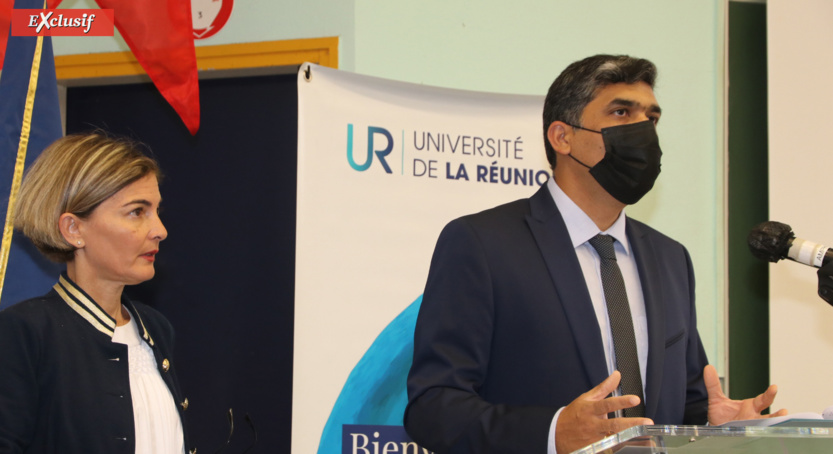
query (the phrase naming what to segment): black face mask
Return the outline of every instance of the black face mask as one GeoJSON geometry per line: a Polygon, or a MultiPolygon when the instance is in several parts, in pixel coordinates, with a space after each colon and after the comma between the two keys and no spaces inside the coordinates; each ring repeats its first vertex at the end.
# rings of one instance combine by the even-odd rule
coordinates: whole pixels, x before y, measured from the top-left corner
{"type": "Polygon", "coordinates": [[[570,125],[579,129],[602,134],[606,152],[604,158],[591,168],[574,157],[570,154],[572,158],[589,169],[592,176],[612,197],[625,204],[634,204],[649,192],[660,172],[662,154],[654,123],[650,120],[642,122],[604,128],[597,131],[574,125],[570,125]]]}

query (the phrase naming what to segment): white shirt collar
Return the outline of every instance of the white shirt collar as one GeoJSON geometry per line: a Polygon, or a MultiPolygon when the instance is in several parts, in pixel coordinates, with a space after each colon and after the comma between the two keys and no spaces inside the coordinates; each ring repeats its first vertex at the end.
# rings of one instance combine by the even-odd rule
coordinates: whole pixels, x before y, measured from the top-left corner
{"type": "Polygon", "coordinates": [[[626,234],[626,217],[623,209],[616,220],[606,231],[602,232],[591,218],[575,204],[563,190],[558,185],[551,176],[546,184],[555,203],[564,220],[572,243],[574,248],[578,247],[600,233],[610,235],[622,245],[626,254],[630,254],[629,245],[626,234]]]}

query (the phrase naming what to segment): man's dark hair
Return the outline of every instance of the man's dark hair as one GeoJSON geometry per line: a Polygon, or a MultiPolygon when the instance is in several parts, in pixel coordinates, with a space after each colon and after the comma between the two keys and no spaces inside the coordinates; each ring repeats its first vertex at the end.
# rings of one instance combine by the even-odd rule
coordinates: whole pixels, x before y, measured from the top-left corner
{"type": "Polygon", "coordinates": [[[552,169],[556,167],[556,153],[547,139],[547,131],[552,122],[560,121],[573,125],[580,125],[581,115],[584,109],[595,97],[599,90],[608,85],[619,83],[631,84],[644,82],[653,88],[657,74],[656,66],[648,60],[635,58],[624,55],[595,55],[570,64],[555,80],[549,90],[545,100],[543,112],[543,127],[546,155],[552,169]]]}

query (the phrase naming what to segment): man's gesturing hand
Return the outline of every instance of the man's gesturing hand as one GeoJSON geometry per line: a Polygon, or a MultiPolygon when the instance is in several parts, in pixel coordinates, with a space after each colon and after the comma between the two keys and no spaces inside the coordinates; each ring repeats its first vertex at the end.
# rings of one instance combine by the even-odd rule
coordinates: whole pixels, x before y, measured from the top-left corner
{"type": "Polygon", "coordinates": [[[742,400],[733,400],[725,396],[720,385],[718,374],[713,365],[707,365],[704,370],[704,381],[707,389],[709,406],[708,407],[708,420],[710,425],[720,425],[730,421],[778,417],[787,415],[787,411],[783,409],[769,415],[761,415],[762,411],[769,407],[773,402],[777,392],[777,387],[771,384],[765,392],[755,397],[742,400]]]}
{"type": "Polygon", "coordinates": [[[606,436],[616,433],[633,426],[644,425],[653,425],[653,421],[647,418],[618,418],[608,419],[607,414],[619,410],[636,406],[639,402],[639,398],[634,395],[608,397],[618,386],[621,377],[619,371],[614,371],[611,375],[596,387],[581,395],[562,410],[557,420],[555,440],[558,454],[567,454],[600,440],[606,436]]]}

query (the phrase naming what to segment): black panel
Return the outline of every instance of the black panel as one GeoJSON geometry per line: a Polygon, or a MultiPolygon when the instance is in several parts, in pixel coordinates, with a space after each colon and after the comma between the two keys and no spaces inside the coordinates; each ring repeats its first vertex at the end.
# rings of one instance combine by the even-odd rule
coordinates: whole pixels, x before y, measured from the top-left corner
{"type": "Polygon", "coordinates": [[[231,446],[222,452],[241,453],[253,439],[243,415],[249,413],[259,436],[258,447],[248,452],[290,452],[293,341],[297,115],[296,75],[241,78],[200,81],[202,121],[199,133],[193,138],[171,108],[151,84],[69,88],[67,96],[67,133],[99,128],[147,143],[162,167],[163,220],[170,236],[161,245],[154,280],[127,290],[128,294],[162,311],[177,329],[176,366],[184,393],[190,398],[188,429],[200,452],[212,453],[225,442],[228,432],[227,409],[235,409],[235,429],[231,446]]]}
{"type": "Polygon", "coordinates": [[[736,399],[751,397],[763,392],[769,385],[769,357],[768,264],[753,257],[748,248],[746,239],[751,227],[768,220],[768,177],[766,5],[743,2],[729,2],[729,86],[728,149],[729,157],[728,202],[729,322],[728,342],[729,350],[729,396],[736,399]]]}

